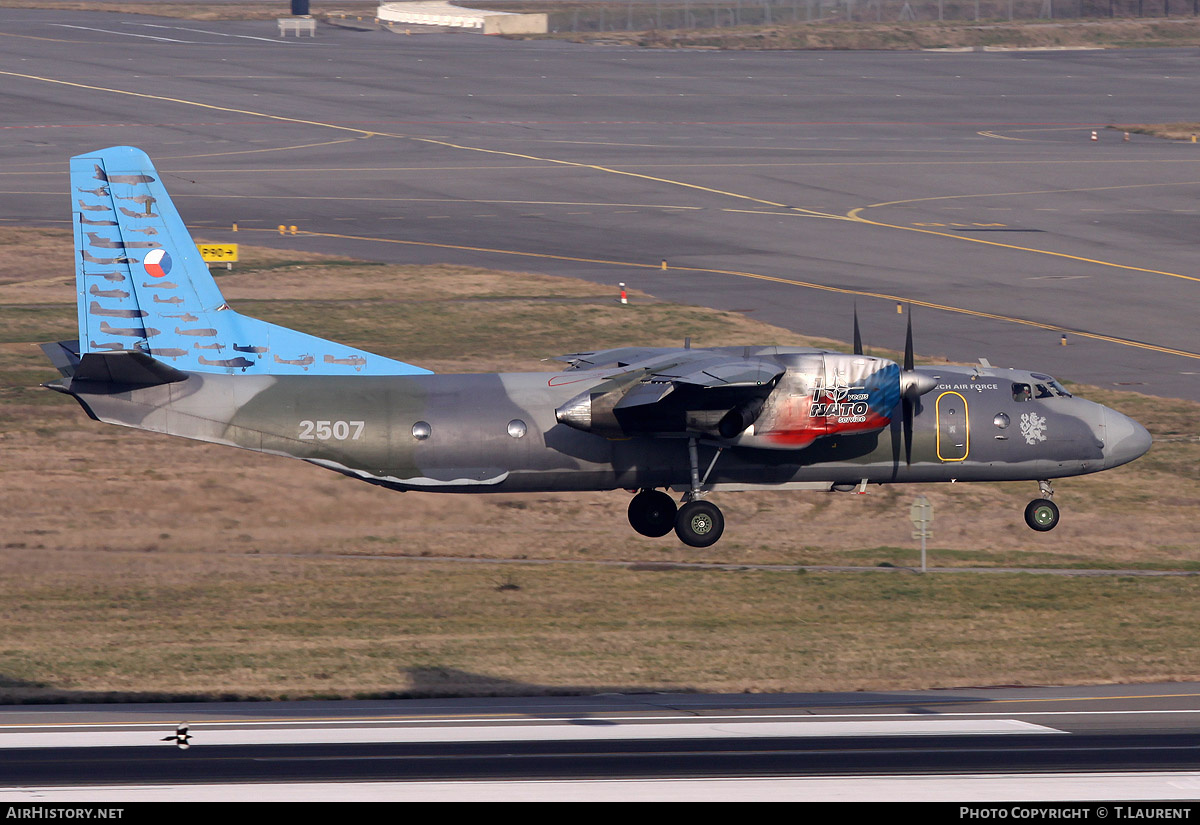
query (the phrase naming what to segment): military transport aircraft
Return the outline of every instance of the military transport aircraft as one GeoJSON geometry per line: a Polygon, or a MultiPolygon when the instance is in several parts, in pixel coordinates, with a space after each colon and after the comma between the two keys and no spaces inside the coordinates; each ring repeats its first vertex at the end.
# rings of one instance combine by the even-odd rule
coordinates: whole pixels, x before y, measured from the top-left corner
{"type": "Polygon", "coordinates": [[[71,159],[79,338],[42,347],[64,377],[45,386],[73,396],[96,420],[304,460],[385,488],[463,493],[630,490],[629,522],[641,534],[658,538],[673,531],[690,546],[711,546],[723,533],[723,516],[707,495],[723,491],[785,489],[849,491],[884,483],[1017,480],[1037,481],[1041,491],[1024,512],[1033,530],[1050,531],[1060,519],[1049,480],[1108,469],[1134,460],[1150,449],[1151,437],[1140,424],[1108,408],[1073,396],[1049,375],[989,366],[914,366],[911,318],[903,364],[863,354],[856,316],[853,354],[798,347],[624,348],[565,355],[563,369],[554,373],[444,375],[240,315],[226,304],[147,155],[133,147],[113,147],[71,159]],[[678,505],[666,490],[683,494],[678,505]]]}

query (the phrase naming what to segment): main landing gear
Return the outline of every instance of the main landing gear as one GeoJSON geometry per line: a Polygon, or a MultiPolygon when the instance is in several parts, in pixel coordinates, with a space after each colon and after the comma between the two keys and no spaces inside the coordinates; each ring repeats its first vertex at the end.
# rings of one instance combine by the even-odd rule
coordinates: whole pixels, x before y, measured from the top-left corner
{"type": "Polygon", "coordinates": [[[664,492],[653,490],[641,490],[630,502],[628,513],[630,523],[634,530],[642,535],[655,538],[665,536],[673,529],[682,542],[693,547],[707,547],[716,543],[722,535],[724,527],[724,518],[719,508],[710,502],[685,497],[684,503],[678,508],[670,496],[664,492]]]}
{"type": "Polygon", "coordinates": [[[1027,525],[1034,530],[1040,532],[1046,532],[1051,530],[1059,523],[1059,508],[1051,500],[1054,493],[1049,481],[1038,481],[1043,496],[1033,500],[1026,506],[1024,515],[1027,525]]]}
{"type": "Polygon", "coordinates": [[[629,523],[638,533],[650,537],[663,537],[673,529],[682,542],[693,547],[708,547],[716,543],[723,533],[724,519],[720,509],[712,503],[701,500],[703,485],[722,451],[718,449],[702,478],[699,473],[697,444],[695,439],[689,439],[688,449],[691,468],[691,488],[684,496],[682,506],[677,508],[670,496],[664,492],[643,488],[631,501],[628,510],[629,523]]]}

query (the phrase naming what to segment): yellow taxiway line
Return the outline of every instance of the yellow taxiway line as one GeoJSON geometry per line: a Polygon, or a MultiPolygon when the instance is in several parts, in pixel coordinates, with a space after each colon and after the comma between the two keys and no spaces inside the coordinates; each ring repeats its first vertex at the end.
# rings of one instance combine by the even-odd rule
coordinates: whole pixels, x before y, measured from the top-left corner
{"type": "MultiPolygon", "coordinates": [[[[1032,320],[906,297],[901,295],[833,286],[744,271],[686,266],[670,266],[669,271],[731,276],[764,281],[802,288],[855,296],[875,298],[959,314],[1027,326],[1130,347],[1200,360],[1200,353],[1183,350],[1032,320]]],[[[345,240],[447,249],[479,253],[554,260],[629,268],[660,270],[662,264],[563,255],[507,249],[376,237],[300,230],[298,236],[321,237],[345,240]]],[[[273,229],[257,228],[242,231],[278,233],[273,229]]]]}
{"type": "MultiPolygon", "coordinates": [[[[1133,266],[915,227],[894,225],[871,220],[861,215],[869,206],[855,208],[843,215],[808,209],[726,190],[594,164],[582,163],[509,151],[470,146],[432,138],[384,132],[152,94],[105,87],[16,72],[0,71],[0,75],[94,91],[135,97],[272,120],[354,133],[362,137],[391,137],[455,149],[619,175],[760,204],[807,216],[841,220],[889,229],[913,232],[999,248],[1072,260],[1082,263],[1196,281],[1200,278],[1165,271],[1133,266]]],[[[675,267],[676,271],[682,271],[733,276],[775,282],[804,288],[904,302],[934,309],[1029,326],[1133,347],[1191,358],[1200,358],[1200,354],[1036,321],[913,299],[891,294],[849,289],[746,272],[694,267],[675,267]]],[[[308,235],[462,250],[642,268],[658,268],[652,264],[442,244],[323,233],[303,233],[308,235]]]]}

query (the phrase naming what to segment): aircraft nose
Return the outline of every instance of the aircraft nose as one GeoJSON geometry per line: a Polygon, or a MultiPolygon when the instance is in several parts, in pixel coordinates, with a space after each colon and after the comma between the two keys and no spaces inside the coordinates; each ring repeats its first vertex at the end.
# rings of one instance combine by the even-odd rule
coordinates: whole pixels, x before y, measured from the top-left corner
{"type": "Polygon", "coordinates": [[[1106,469],[1126,464],[1145,454],[1150,449],[1152,439],[1148,431],[1138,422],[1109,408],[1104,408],[1103,420],[1105,432],[1104,465],[1106,469]]]}

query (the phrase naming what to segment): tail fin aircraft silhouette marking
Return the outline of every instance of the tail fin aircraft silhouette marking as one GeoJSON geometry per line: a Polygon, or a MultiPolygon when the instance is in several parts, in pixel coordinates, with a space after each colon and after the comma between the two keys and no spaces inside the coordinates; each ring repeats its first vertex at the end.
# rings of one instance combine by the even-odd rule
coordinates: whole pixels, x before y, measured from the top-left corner
{"type": "MultiPolygon", "coordinates": [[[[142,339],[149,355],[168,350],[188,352],[187,358],[180,357],[179,368],[200,372],[227,373],[229,366],[205,359],[189,345],[196,336],[215,337],[214,350],[232,346],[238,341],[259,341],[258,346],[303,352],[319,350],[333,353],[333,359],[311,367],[260,358],[238,367],[250,374],[276,375],[307,374],[421,375],[428,370],[255,319],[230,310],[148,156],[134,147],[113,147],[71,159],[71,185],[88,199],[76,199],[73,208],[81,353],[109,350],[106,345],[116,343],[127,349],[130,336],[142,339]],[[200,324],[196,329],[111,328],[97,323],[86,300],[88,276],[132,283],[132,293],[120,298],[119,304],[106,310],[144,314],[148,306],[172,305],[176,313],[200,324]],[[87,215],[96,211],[114,214],[116,230],[101,235],[82,228],[95,225],[87,215]],[[120,257],[100,258],[88,249],[120,249],[126,253],[120,257]],[[160,297],[158,290],[173,290],[172,297],[160,297]],[[142,206],[141,211],[125,207],[124,201],[142,206]],[[136,239],[153,234],[155,241],[136,239]]],[[[145,317],[124,313],[119,317],[145,317]]]]}

